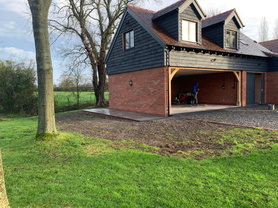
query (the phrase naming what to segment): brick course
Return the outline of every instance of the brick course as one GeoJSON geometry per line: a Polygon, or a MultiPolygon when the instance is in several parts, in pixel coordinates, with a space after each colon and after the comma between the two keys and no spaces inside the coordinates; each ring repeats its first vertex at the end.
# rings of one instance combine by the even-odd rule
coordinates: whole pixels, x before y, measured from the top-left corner
{"type": "Polygon", "coordinates": [[[266,103],[270,104],[274,104],[278,105],[278,72],[267,72],[266,75],[266,103]]]}
{"type": "Polygon", "coordinates": [[[167,67],[158,67],[160,68],[147,69],[138,71],[112,75],[109,76],[109,105],[110,109],[127,111],[154,115],[168,117],[168,76],[167,67]],[[131,79],[133,83],[131,87],[129,83],[131,79]]]}

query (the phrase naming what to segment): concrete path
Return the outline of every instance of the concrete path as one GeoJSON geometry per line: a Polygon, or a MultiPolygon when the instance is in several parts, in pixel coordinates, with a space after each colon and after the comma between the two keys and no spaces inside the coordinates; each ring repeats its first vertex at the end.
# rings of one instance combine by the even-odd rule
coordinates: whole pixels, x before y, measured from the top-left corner
{"type": "Polygon", "coordinates": [[[154,116],[146,114],[143,114],[130,112],[115,110],[107,109],[103,108],[99,108],[97,109],[84,109],[83,112],[86,113],[87,113],[100,116],[108,116],[120,118],[136,121],[140,122],[151,121],[155,120],[164,119],[164,117],[154,116]]]}
{"type": "Polygon", "coordinates": [[[171,115],[181,114],[185,113],[189,113],[205,111],[219,110],[223,109],[234,108],[238,106],[222,105],[215,105],[201,104],[197,105],[199,106],[183,105],[172,105],[171,110],[171,115]]]}

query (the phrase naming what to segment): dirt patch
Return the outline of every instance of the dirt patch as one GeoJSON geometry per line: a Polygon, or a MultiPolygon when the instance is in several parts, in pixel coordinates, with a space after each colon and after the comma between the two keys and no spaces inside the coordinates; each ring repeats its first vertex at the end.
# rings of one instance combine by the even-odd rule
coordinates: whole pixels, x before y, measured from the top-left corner
{"type": "MultiPolygon", "coordinates": [[[[126,120],[111,118],[105,118],[89,115],[79,112],[73,112],[75,113],[59,114],[55,117],[60,131],[77,132],[89,137],[96,137],[114,141],[131,140],[138,144],[144,144],[150,146],[155,147],[157,153],[164,155],[175,155],[185,157],[189,154],[198,159],[204,158],[213,155],[217,155],[235,145],[234,141],[227,139],[223,140],[222,138],[224,133],[234,128],[233,126],[211,123],[203,121],[188,120],[187,118],[179,118],[151,121],[153,122],[135,122],[126,120]]],[[[152,148],[150,151],[154,151],[152,148]]]]}

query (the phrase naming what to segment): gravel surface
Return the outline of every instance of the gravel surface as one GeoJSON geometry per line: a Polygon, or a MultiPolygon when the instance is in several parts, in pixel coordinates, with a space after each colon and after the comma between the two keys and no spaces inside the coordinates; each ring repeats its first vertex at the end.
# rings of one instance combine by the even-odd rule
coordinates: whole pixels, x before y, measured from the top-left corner
{"type": "Polygon", "coordinates": [[[268,110],[268,106],[264,105],[260,106],[245,107],[237,108],[233,108],[211,111],[199,112],[184,114],[176,115],[173,117],[187,117],[191,118],[211,121],[222,122],[230,124],[235,124],[245,126],[251,126],[265,128],[274,129],[278,130],[278,110],[268,110]]]}

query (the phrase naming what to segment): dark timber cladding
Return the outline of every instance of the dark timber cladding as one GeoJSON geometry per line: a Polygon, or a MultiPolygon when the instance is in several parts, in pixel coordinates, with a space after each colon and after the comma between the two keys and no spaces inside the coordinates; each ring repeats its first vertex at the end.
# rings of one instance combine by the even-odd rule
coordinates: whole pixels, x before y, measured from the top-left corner
{"type": "Polygon", "coordinates": [[[178,11],[176,10],[169,15],[165,15],[154,20],[155,21],[165,29],[166,29],[177,41],[179,37],[178,28],[178,11]]]}
{"type": "Polygon", "coordinates": [[[269,67],[270,71],[278,71],[278,56],[276,57],[271,57],[273,58],[269,60],[269,67]]]}
{"type": "Polygon", "coordinates": [[[268,71],[268,61],[267,59],[248,57],[243,58],[243,57],[227,56],[205,53],[206,54],[199,53],[183,51],[171,51],[170,56],[170,66],[185,67],[183,66],[189,67],[206,68],[217,69],[238,70],[261,71],[268,71]]]}
{"type": "Polygon", "coordinates": [[[198,33],[197,42],[200,43],[202,42],[202,28],[201,17],[193,5],[192,3],[188,8],[186,8],[183,12],[179,14],[179,41],[183,40],[182,39],[182,20],[189,20],[197,22],[197,24],[198,30],[197,28],[198,33]]]}
{"type": "Polygon", "coordinates": [[[108,75],[116,74],[119,73],[135,71],[145,69],[159,67],[164,65],[164,52],[163,48],[128,12],[125,18],[121,28],[119,28],[119,34],[115,41],[112,50],[111,48],[109,59],[107,63],[108,75]],[[133,29],[134,31],[134,47],[130,49],[123,50],[123,33],[133,29]]]}
{"type": "Polygon", "coordinates": [[[203,30],[202,30],[204,35],[208,37],[216,43],[223,48],[224,46],[224,36],[223,27],[223,23],[217,23],[219,24],[208,26],[210,27],[203,28],[203,30]]]}

